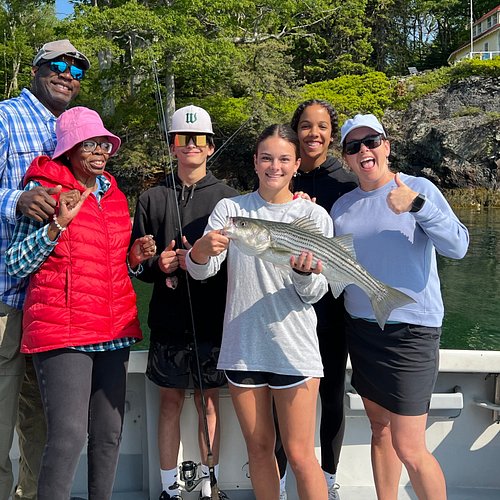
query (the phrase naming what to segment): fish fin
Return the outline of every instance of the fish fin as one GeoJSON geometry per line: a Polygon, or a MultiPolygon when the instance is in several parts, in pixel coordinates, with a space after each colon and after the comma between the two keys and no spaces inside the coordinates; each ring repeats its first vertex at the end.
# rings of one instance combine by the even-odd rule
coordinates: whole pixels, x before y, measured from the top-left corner
{"type": "Polygon", "coordinates": [[[315,221],[308,217],[304,216],[293,221],[291,224],[302,230],[303,230],[319,235],[324,236],[323,232],[319,228],[315,221]]]}
{"type": "Polygon", "coordinates": [[[352,258],[357,259],[354,247],[353,240],[353,235],[351,234],[344,234],[346,235],[337,236],[333,238],[336,244],[337,244],[343,248],[352,258]]]}
{"type": "Polygon", "coordinates": [[[371,304],[378,324],[382,330],[383,330],[388,318],[393,310],[402,306],[416,302],[412,297],[398,290],[387,285],[383,284],[382,290],[380,293],[372,295],[370,298],[371,304]]]}
{"type": "Polygon", "coordinates": [[[338,281],[329,281],[329,284],[333,294],[335,298],[338,298],[342,293],[346,286],[353,283],[338,281]]]}

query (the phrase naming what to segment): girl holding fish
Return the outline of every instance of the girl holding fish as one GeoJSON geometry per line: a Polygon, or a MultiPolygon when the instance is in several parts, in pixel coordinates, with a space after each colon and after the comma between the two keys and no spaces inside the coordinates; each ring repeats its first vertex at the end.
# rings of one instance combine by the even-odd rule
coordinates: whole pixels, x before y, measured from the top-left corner
{"type": "Polygon", "coordinates": [[[262,235],[257,231],[243,244],[247,247],[246,254],[223,233],[229,217],[244,217],[289,223],[308,224],[307,219],[314,221],[318,230],[327,237],[332,235],[332,221],[323,208],[305,199],[293,199],[290,182],[300,166],[298,139],[294,131],[286,125],[272,125],[264,130],[257,142],[254,163],[259,182],[258,190],[252,193],[220,201],[210,216],[205,235],[195,243],[186,260],[187,269],[195,279],[205,279],[217,273],[226,257],[228,265],[228,285],[223,337],[218,368],[225,370],[231,395],[247,447],[251,480],[257,500],[277,500],[279,496],[279,479],[274,451],[275,433],[272,404],[274,398],[284,448],[297,481],[297,489],[301,500],[327,500],[326,482],[314,452],[316,409],[319,381],[323,373],[316,332],[316,317],[313,306],[328,290],[320,261],[312,269],[313,255],[305,251],[290,256],[287,267],[280,267],[251,255],[253,247],[262,235]]]}
{"type": "Polygon", "coordinates": [[[343,157],[348,166],[358,176],[360,187],[341,197],[331,209],[336,235],[353,234],[355,251],[359,262],[375,276],[412,297],[415,301],[392,311],[383,329],[376,323],[373,309],[366,295],[357,287],[350,285],[345,288],[346,324],[349,351],[353,368],[352,383],[362,397],[372,431],[372,464],[378,499],[397,500],[402,464],[406,467],[414,490],[419,499],[446,500],[445,479],[439,464],[426,447],[425,432],[431,396],[438,372],[441,325],[444,312],[436,261],[436,252],[449,258],[461,259],[465,254],[469,243],[468,231],[455,215],[440,191],[427,179],[392,172],[389,168],[390,145],[383,126],[374,115],[357,115],[345,123],[341,130],[343,157]]]}

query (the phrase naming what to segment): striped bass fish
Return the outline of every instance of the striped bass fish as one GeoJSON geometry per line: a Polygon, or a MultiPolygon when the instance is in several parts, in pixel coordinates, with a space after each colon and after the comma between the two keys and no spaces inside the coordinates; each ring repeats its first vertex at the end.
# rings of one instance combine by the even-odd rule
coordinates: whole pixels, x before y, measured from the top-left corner
{"type": "Polygon", "coordinates": [[[288,223],[241,217],[229,217],[222,232],[245,254],[279,265],[289,265],[291,255],[297,256],[305,250],[313,253],[313,264],[320,260],[323,266],[323,275],[327,278],[335,298],[339,297],[346,286],[352,284],[357,285],[368,295],[378,324],[382,330],[390,314],[394,309],[415,302],[413,298],[398,290],[389,286],[372,276],[356,259],[352,234],[329,238],[324,236],[314,222],[307,216],[288,223]]]}

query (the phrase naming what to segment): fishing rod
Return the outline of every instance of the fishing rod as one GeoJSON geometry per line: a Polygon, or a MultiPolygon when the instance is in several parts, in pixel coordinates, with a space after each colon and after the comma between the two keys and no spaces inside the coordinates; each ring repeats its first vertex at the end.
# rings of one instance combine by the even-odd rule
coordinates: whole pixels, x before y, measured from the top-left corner
{"type": "MultiPolygon", "coordinates": [[[[220,500],[220,494],[215,473],[215,467],[208,426],[207,415],[207,409],[204,391],[198,347],[193,306],[188,272],[184,270],[185,274],[186,288],[188,299],[191,323],[193,329],[192,333],[201,402],[203,421],[203,433],[207,450],[207,462],[211,491],[211,500],[220,500]]],[[[155,84],[156,102],[158,122],[160,130],[160,139],[166,150],[164,152],[170,172],[175,201],[177,221],[179,225],[179,232],[181,243],[183,239],[182,221],[179,207],[177,190],[169,139],[167,131],[168,129],[167,124],[156,63],[152,57],[152,71],[155,84]]],[[[203,480],[205,476],[197,477],[197,464],[192,461],[183,461],[180,466],[179,471],[179,477],[184,483],[185,488],[189,493],[203,480]]],[[[178,283],[167,277],[167,285],[175,289],[178,283]]],[[[165,178],[169,176],[165,167],[165,178]]]]}
{"type": "Polygon", "coordinates": [[[225,141],[223,143],[217,150],[213,155],[208,158],[207,163],[208,164],[214,161],[218,156],[232,141],[247,124],[251,122],[254,118],[253,114],[225,141]]]}

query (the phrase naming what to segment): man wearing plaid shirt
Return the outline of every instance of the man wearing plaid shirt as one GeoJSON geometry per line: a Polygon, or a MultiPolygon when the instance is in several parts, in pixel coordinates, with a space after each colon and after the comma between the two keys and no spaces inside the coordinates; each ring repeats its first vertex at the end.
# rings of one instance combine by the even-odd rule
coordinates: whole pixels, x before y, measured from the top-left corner
{"type": "Polygon", "coordinates": [[[60,188],[47,189],[40,186],[30,191],[22,191],[23,177],[32,160],[39,155],[51,155],[55,148],[55,120],[77,95],[85,72],[90,66],[89,60],[67,40],[58,40],[44,45],[37,54],[32,65],[32,80],[30,90],[24,89],[18,97],[0,102],[0,348],[0,500],[8,500],[13,486],[12,466],[9,456],[16,420],[19,437],[20,458],[19,477],[15,498],[27,500],[36,499],[36,491],[38,472],[45,439],[45,423],[36,379],[31,360],[19,353],[22,323],[22,309],[25,296],[26,279],[16,279],[9,276],[6,270],[5,253],[13,234],[17,217],[22,214],[42,222],[54,213],[55,202],[52,197],[60,188]]]}

